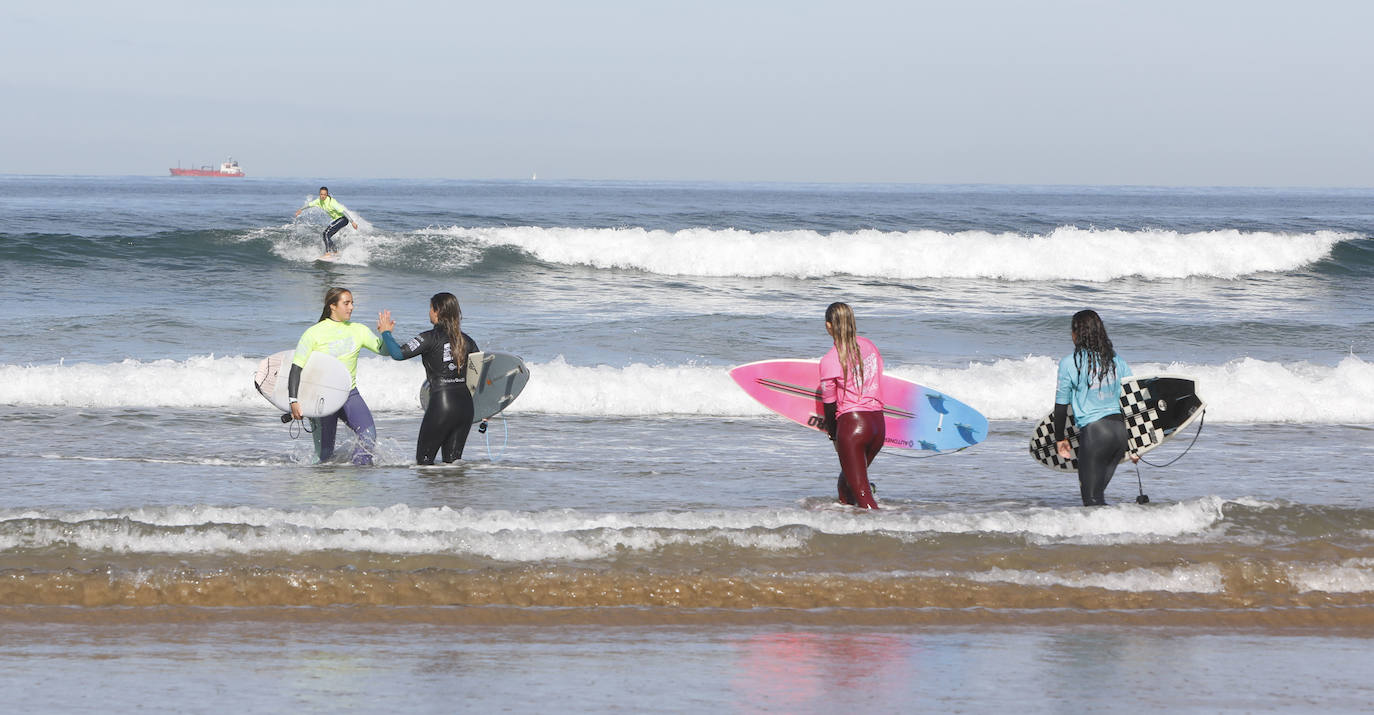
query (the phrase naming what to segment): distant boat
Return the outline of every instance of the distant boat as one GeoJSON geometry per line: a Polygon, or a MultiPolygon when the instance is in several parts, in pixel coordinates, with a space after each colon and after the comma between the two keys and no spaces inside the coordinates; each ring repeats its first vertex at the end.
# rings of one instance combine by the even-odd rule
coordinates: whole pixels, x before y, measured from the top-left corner
{"type": "Polygon", "coordinates": [[[170,168],[171,176],[203,176],[226,177],[242,177],[246,175],[237,162],[231,158],[220,164],[218,171],[212,165],[204,165],[199,168],[170,168]]]}
{"type": "Polygon", "coordinates": [[[536,181],[537,179],[537,173],[532,173],[531,180],[532,181],[536,181]]]}

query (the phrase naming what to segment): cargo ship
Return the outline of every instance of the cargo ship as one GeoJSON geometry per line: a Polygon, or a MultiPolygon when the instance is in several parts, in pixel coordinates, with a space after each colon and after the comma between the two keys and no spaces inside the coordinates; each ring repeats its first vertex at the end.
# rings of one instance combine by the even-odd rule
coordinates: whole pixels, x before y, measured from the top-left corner
{"type": "Polygon", "coordinates": [[[171,176],[204,176],[227,177],[242,177],[246,175],[237,162],[231,158],[220,165],[218,170],[208,164],[198,168],[170,168],[171,176]]]}

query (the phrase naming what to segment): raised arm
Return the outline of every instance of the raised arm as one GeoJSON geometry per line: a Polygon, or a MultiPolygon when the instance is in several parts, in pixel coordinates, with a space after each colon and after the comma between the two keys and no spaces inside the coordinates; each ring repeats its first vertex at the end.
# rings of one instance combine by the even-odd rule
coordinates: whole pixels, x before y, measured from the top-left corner
{"type": "Polygon", "coordinates": [[[429,333],[422,333],[409,341],[403,346],[399,344],[392,333],[395,323],[389,310],[384,310],[379,313],[377,328],[381,335],[382,346],[394,360],[406,360],[424,352],[428,345],[429,333]]]}

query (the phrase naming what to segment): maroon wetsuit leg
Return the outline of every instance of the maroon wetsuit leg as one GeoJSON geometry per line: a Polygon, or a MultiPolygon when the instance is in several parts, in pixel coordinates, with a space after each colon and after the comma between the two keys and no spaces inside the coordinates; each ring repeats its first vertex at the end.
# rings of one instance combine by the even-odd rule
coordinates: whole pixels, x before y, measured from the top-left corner
{"type": "Polygon", "coordinates": [[[855,505],[855,501],[848,485],[844,472],[842,470],[838,477],[837,482],[838,499],[840,503],[848,505],[855,505]]]}
{"type": "Polygon", "coordinates": [[[867,468],[881,449],[885,438],[885,427],[882,412],[850,412],[838,417],[835,445],[842,471],[840,489],[840,495],[842,502],[847,495],[851,500],[846,503],[869,509],[879,508],[872,494],[867,474],[867,468]]]}

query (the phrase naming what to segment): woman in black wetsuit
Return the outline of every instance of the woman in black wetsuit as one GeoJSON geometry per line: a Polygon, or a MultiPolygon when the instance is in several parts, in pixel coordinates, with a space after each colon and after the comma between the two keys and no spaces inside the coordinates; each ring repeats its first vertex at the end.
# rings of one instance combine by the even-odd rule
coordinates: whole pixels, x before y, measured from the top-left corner
{"type": "Polygon", "coordinates": [[[389,311],[383,311],[379,317],[378,325],[384,345],[393,359],[402,361],[421,354],[429,383],[430,399],[422,421],[417,441],[416,460],[420,465],[433,465],[436,454],[442,449],[443,462],[450,463],[461,458],[474,415],[472,397],[465,380],[468,355],[479,350],[475,341],[461,330],[461,309],[457,299],[452,293],[442,292],[431,297],[429,318],[434,328],[421,333],[403,345],[399,345],[391,333],[395,323],[389,311]],[[449,336],[459,336],[457,341],[449,336]]]}

